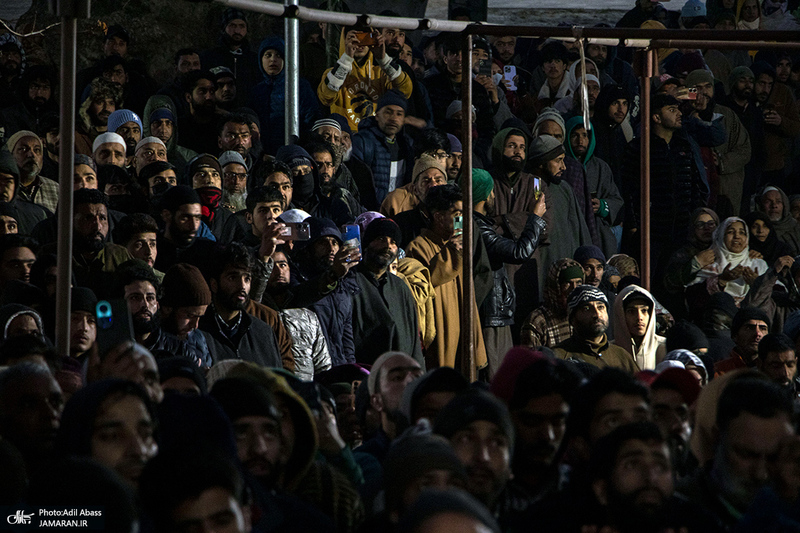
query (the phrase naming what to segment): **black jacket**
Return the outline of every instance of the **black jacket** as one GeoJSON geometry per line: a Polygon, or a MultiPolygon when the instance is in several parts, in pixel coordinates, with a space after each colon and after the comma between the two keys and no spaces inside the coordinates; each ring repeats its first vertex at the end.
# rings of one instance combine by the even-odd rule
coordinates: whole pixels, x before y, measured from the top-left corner
{"type": "Polygon", "coordinates": [[[199,327],[205,337],[214,364],[222,360],[235,359],[251,362],[267,367],[282,368],[281,355],[276,336],[271,327],[262,321],[242,311],[241,321],[235,334],[229,338],[221,330],[216,318],[216,313],[213,306],[209,306],[207,312],[200,320],[199,327]]]}
{"type": "Polygon", "coordinates": [[[482,327],[500,327],[513,324],[513,316],[516,305],[516,299],[513,285],[508,278],[504,263],[521,264],[532,256],[535,251],[542,233],[546,227],[545,220],[534,214],[529,215],[524,229],[517,240],[501,236],[495,230],[491,219],[479,213],[474,213],[474,220],[486,246],[493,274],[493,285],[492,289],[484,300],[479,309],[482,327]]]}

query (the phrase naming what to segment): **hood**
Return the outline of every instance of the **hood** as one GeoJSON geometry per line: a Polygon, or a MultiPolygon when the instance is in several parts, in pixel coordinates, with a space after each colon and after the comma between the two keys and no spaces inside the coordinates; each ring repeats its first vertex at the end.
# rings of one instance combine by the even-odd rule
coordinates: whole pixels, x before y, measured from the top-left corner
{"type": "MultiPolygon", "coordinates": [[[[584,126],[583,117],[581,116],[575,116],[568,120],[565,126],[566,131],[564,143],[566,154],[576,160],[578,159],[573,152],[570,141],[570,137],[573,130],[578,127],[584,126]]],[[[586,156],[583,162],[584,168],[593,156],[596,144],[595,131],[593,127],[589,132],[589,144],[586,156]]]]}
{"type": "Polygon", "coordinates": [[[608,110],[612,102],[621,98],[626,98],[629,103],[629,113],[632,101],[631,97],[625,89],[620,85],[613,85],[607,85],[602,88],[596,100],[594,117],[592,121],[601,123],[617,125],[608,117],[608,110]]]}
{"type": "Polygon", "coordinates": [[[653,370],[657,362],[657,352],[662,344],[655,332],[655,302],[653,296],[644,288],[634,285],[630,285],[621,291],[614,300],[613,309],[612,325],[615,336],[614,344],[624,349],[633,356],[639,368],[643,370],[653,370]],[[644,298],[649,302],[650,310],[650,318],[643,341],[638,350],[634,348],[632,339],[629,333],[625,318],[624,301],[634,294],[644,298]]]}
{"type": "Polygon", "coordinates": [[[544,306],[552,313],[559,318],[564,318],[567,316],[566,297],[562,297],[560,289],[559,278],[562,271],[570,267],[578,267],[583,272],[581,265],[576,261],[570,258],[563,258],[554,262],[550,267],[545,281],[543,301],[544,306]]]}
{"type": "Polygon", "coordinates": [[[755,198],[755,205],[753,206],[753,211],[763,212],[760,207],[760,202],[763,195],[772,190],[777,190],[781,196],[783,204],[783,208],[781,220],[773,223],[776,227],[776,229],[780,229],[779,227],[787,221],[792,222],[790,221],[795,219],[791,216],[789,199],[786,193],[780,188],[772,185],[768,185],[761,189],[755,198]]]}
{"type": "Polygon", "coordinates": [[[33,309],[25,305],[14,303],[10,303],[0,307],[0,324],[2,324],[2,340],[6,340],[8,328],[11,322],[16,318],[22,315],[30,315],[33,317],[42,336],[44,335],[44,329],[42,320],[39,314],[33,309]]]}
{"type": "Polygon", "coordinates": [[[737,26],[740,29],[759,29],[762,25],[760,23],[763,15],[762,10],[761,1],[757,1],[756,3],[758,10],[758,16],[757,20],[752,23],[748,23],[743,21],[741,17],[741,12],[744,4],[746,0],[738,0],[736,4],[735,11],[737,26]],[[756,27],[750,27],[750,25],[757,25],[756,27]]]}
{"type": "MultiPolygon", "coordinates": [[[[1,47],[9,43],[16,45],[19,50],[21,58],[20,65],[20,76],[22,76],[25,72],[27,64],[26,54],[21,42],[17,37],[10,33],[5,33],[0,36],[0,47],[1,47]]],[[[52,90],[55,91],[55,85],[52,90]]]]}
{"type": "Polygon", "coordinates": [[[144,112],[142,116],[143,126],[142,138],[151,136],[150,122],[149,118],[152,113],[158,109],[165,108],[169,110],[174,115],[174,128],[173,135],[166,144],[168,152],[172,152],[177,146],[178,117],[176,108],[171,98],[165,95],[155,95],[150,97],[147,101],[144,112]]]}
{"type": "MultiPolygon", "coordinates": [[[[509,136],[514,135],[521,136],[526,139],[526,148],[530,143],[530,138],[520,129],[511,127],[500,130],[494,137],[492,141],[491,150],[492,160],[496,168],[499,168],[503,155],[504,145],[509,136]]],[[[525,163],[527,161],[527,149],[526,151],[525,163]]]]}
{"type": "Polygon", "coordinates": [[[275,76],[267,75],[262,65],[262,57],[267,50],[274,49],[278,51],[282,58],[285,58],[285,43],[282,38],[275,36],[267,36],[260,44],[258,52],[258,64],[259,70],[266,80],[275,80],[282,79],[285,74],[285,62],[284,67],[279,74],[275,76]]]}
{"type": "Polygon", "coordinates": [[[15,185],[13,198],[9,201],[16,199],[19,188],[19,170],[12,154],[6,149],[0,149],[0,173],[9,174],[13,176],[15,185]]]}

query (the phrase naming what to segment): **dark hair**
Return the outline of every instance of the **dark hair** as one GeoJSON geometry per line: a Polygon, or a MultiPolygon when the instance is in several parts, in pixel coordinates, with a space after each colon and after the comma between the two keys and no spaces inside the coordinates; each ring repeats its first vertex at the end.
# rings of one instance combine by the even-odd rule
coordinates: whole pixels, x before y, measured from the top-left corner
{"type": "Polygon", "coordinates": [[[509,403],[509,410],[523,409],[530,400],[554,394],[560,395],[566,403],[570,403],[582,380],[582,375],[576,370],[572,364],[558,359],[541,359],[536,361],[519,373],[509,403]]]}
{"type": "Polygon", "coordinates": [[[115,234],[117,242],[125,247],[135,235],[143,233],[158,233],[158,225],[153,217],[144,213],[131,213],[120,220],[115,227],[115,234]]]}
{"type": "Polygon", "coordinates": [[[199,52],[193,48],[181,48],[174,53],[173,59],[176,66],[180,62],[180,57],[185,56],[197,54],[199,57],[199,52]]]}
{"type": "Polygon", "coordinates": [[[782,333],[771,333],[762,338],[758,345],[758,357],[764,362],[770,353],[782,353],[788,351],[795,352],[795,344],[788,336],[782,333]]]}
{"type": "Polygon", "coordinates": [[[589,464],[591,471],[592,480],[608,479],[612,474],[616,464],[618,453],[625,443],[632,440],[638,440],[660,444],[664,443],[664,439],[658,426],[650,421],[642,421],[624,425],[616,428],[608,434],[599,439],[594,446],[589,464]]]}
{"type": "Polygon", "coordinates": [[[449,54],[447,53],[455,54],[459,53],[463,48],[463,41],[460,34],[451,34],[449,33],[442,36],[437,39],[441,47],[444,54],[449,54]]]}
{"type": "Polygon", "coordinates": [[[6,366],[10,366],[13,361],[26,356],[35,355],[41,355],[45,360],[52,373],[58,369],[60,361],[59,357],[52,345],[47,342],[46,338],[33,334],[26,334],[7,339],[0,346],[0,365],[6,366]]]}
{"type": "Polygon", "coordinates": [[[331,161],[335,161],[336,157],[334,149],[330,143],[323,141],[318,141],[309,143],[304,147],[309,155],[313,156],[316,153],[320,153],[325,152],[331,155],[331,161]]]}
{"type": "Polygon", "coordinates": [[[40,244],[32,237],[22,234],[6,234],[4,235],[0,235],[0,259],[4,255],[7,250],[24,247],[29,249],[36,254],[40,244]]]}
{"type": "Polygon", "coordinates": [[[279,202],[282,209],[285,209],[285,201],[283,196],[280,191],[272,187],[261,186],[263,187],[258,187],[249,193],[246,199],[246,208],[247,212],[252,214],[259,203],[279,202]]]}
{"type": "Polygon", "coordinates": [[[569,53],[565,45],[558,41],[553,41],[548,43],[541,48],[540,54],[542,63],[554,60],[559,60],[565,63],[567,63],[569,59],[569,53]]]}
{"type": "Polygon", "coordinates": [[[647,387],[622,370],[615,368],[604,368],[578,389],[573,397],[570,407],[570,412],[567,423],[567,433],[576,436],[588,437],[591,422],[594,416],[597,404],[606,396],[612,393],[617,393],[627,396],[637,396],[649,403],[649,392],[647,387]]]}
{"type": "Polygon", "coordinates": [[[431,188],[428,193],[425,199],[424,204],[430,213],[437,212],[446,211],[452,208],[456,202],[462,200],[462,193],[460,189],[457,185],[449,184],[431,188]]]}
{"type": "Polygon", "coordinates": [[[777,385],[760,377],[744,377],[731,382],[723,391],[718,403],[716,420],[720,433],[727,431],[730,423],[744,412],[754,415],[760,418],[771,418],[784,414],[792,420],[794,412],[791,398],[777,385]]]}
{"type": "Polygon", "coordinates": [[[125,287],[135,282],[140,281],[149,282],[155,290],[157,298],[160,296],[160,283],[153,270],[148,266],[140,265],[138,260],[134,260],[127,262],[117,269],[116,273],[117,283],[117,294],[120,298],[124,296],[125,287]]]}
{"type": "Polygon", "coordinates": [[[445,131],[435,128],[430,128],[422,131],[415,140],[414,145],[414,152],[415,158],[419,158],[423,153],[439,151],[440,149],[445,151],[449,154],[451,151],[451,143],[445,131]]]}
{"type": "Polygon", "coordinates": [[[247,115],[240,113],[229,113],[229,114],[222,116],[219,120],[217,124],[217,133],[220,137],[224,128],[227,123],[233,123],[247,126],[250,131],[250,127],[251,119],[247,115]]]}
{"type": "Polygon", "coordinates": [[[254,176],[255,182],[263,185],[266,180],[266,178],[275,173],[281,173],[286,175],[292,184],[293,182],[293,174],[291,168],[285,163],[276,159],[269,159],[262,165],[257,166],[256,176],[254,176]]]}
{"type": "Polygon", "coordinates": [[[73,192],[73,208],[77,208],[79,205],[88,204],[101,204],[107,207],[108,205],[108,199],[106,194],[102,191],[98,189],[89,189],[83,188],[73,192]]]}
{"type": "Polygon", "coordinates": [[[222,246],[218,247],[214,255],[214,259],[209,266],[209,279],[214,279],[219,281],[222,273],[229,267],[239,268],[251,272],[254,265],[254,260],[252,255],[248,248],[242,244],[237,242],[232,242],[226,246],[222,246]]]}
{"type": "Polygon", "coordinates": [[[188,93],[191,94],[196,87],[200,80],[205,79],[210,81],[215,88],[216,86],[215,76],[207,70],[195,70],[183,74],[180,79],[180,84],[184,94],[188,93]]]}
{"type": "Polygon", "coordinates": [[[128,187],[131,193],[130,186],[132,183],[132,179],[126,169],[116,165],[106,164],[104,165],[99,165],[97,169],[98,190],[105,192],[105,186],[111,184],[123,184],[128,187]]]}

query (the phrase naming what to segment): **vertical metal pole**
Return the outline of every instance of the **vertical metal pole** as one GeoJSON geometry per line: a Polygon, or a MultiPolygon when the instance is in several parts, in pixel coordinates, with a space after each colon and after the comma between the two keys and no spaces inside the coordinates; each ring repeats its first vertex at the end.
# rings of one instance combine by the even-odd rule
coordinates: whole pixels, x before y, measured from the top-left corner
{"type": "Polygon", "coordinates": [[[650,177],[651,163],[650,159],[651,109],[650,105],[651,87],[651,78],[653,70],[655,49],[646,49],[642,74],[640,81],[641,85],[642,105],[640,169],[640,203],[641,222],[640,227],[641,251],[641,284],[645,289],[650,290],[651,257],[650,234],[650,177]]]}
{"type": "Polygon", "coordinates": [[[461,343],[462,347],[461,370],[463,376],[471,382],[476,381],[474,325],[475,321],[473,263],[473,207],[472,184],[472,56],[472,38],[471,34],[466,33],[462,50],[462,75],[461,79],[462,117],[462,173],[464,180],[462,215],[463,213],[463,299],[461,303],[461,343]]]}
{"type": "MultiPolygon", "coordinates": [[[[294,16],[285,17],[285,39],[286,43],[285,74],[285,114],[286,118],[285,131],[285,144],[292,144],[299,136],[299,50],[300,44],[299,39],[299,19],[294,16]]],[[[287,0],[287,6],[299,6],[299,0],[287,0]]]]}
{"type": "Polygon", "coordinates": [[[57,260],[56,311],[56,348],[60,356],[69,356],[70,338],[71,290],[72,268],[72,246],[73,178],[75,131],[75,92],[77,31],[77,19],[71,9],[64,6],[66,2],[62,2],[61,31],[60,119],[59,184],[57,260]]]}

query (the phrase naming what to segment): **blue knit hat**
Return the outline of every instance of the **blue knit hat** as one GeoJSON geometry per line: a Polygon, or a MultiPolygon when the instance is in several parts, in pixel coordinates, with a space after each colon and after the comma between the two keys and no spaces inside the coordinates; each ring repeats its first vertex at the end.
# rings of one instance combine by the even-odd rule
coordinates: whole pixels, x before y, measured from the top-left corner
{"type": "Polygon", "coordinates": [[[115,132],[119,127],[128,122],[136,122],[141,130],[143,130],[143,126],[140,118],[137,114],[130,110],[124,109],[120,109],[112,112],[108,119],[108,132],[115,132]]]}
{"type": "Polygon", "coordinates": [[[175,123],[175,117],[173,113],[169,108],[165,107],[155,109],[150,115],[149,120],[151,124],[158,120],[167,119],[175,123]]]}
{"type": "Polygon", "coordinates": [[[585,245],[576,249],[573,256],[574,260],[582,264],[590,258],[598,260],[602,264],[606,264],[606,259],[601,249],[594,245],[585,245]]]}
{"type": "Polygon", "coordinates": [[[447,136],[450,142],[451,146],[451,153],[462,153],[463,151],[462,143],[455,135],[448,133],[447,136]]]}
{"type": "Polygon", "coordinates": [[[706,7],[704,3],[699,0],[688,0],[684,5],[681,10],[681,17],[688,18],[698,17],[702,17],[706,16],[706,7]]]}
{"type": "Polygon", "coordinates": [[[408,101],[404,96],[397,92],[393,90],[389,90],[381,96],[377,103],[376,111],[388,105],[395,105],[401,107],[405,111],[407,111],[408,101]]]}

